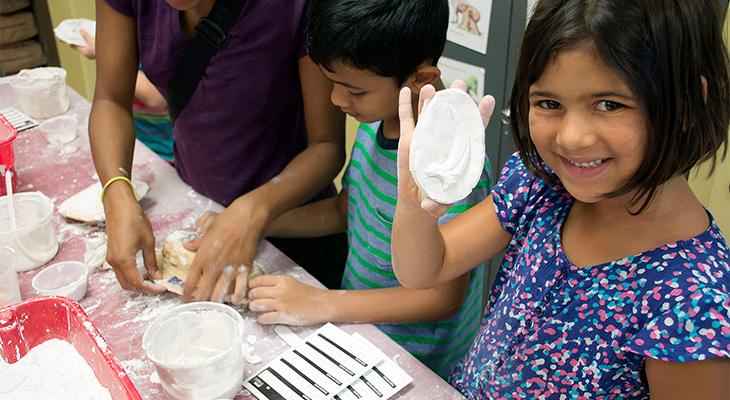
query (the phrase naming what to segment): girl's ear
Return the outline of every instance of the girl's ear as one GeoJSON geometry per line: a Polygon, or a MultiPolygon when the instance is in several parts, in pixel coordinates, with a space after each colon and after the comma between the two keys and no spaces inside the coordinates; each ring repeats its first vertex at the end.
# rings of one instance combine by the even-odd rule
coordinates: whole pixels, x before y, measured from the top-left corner
{"type": "Polygon", "coordinates": [[[705,104],[707,104],[708,100],[708,84],[707,79],[703,76],[700,77],[701,81],[703,97],[705,104]]]}
{"type": "Polygon", "coordinates": [[[439,77],[440,79],[441,72],[439,68],[428,63],[422,63],[412,75],[408,77],[404,84],[410,88],[412,93],[420,93],[421,88],[428,84],[431,84],[435,86],[440,82],[439,77]]]}

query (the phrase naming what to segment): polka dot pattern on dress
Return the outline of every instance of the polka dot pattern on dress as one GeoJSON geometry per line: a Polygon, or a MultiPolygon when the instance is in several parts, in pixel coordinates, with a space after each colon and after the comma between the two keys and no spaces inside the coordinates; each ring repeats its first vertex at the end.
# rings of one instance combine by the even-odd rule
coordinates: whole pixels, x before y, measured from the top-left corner
{"type": "Polygon", "coordinates": [[[504,229],[513,235],[492,289],[478,337],[468,353],[451,374],[450,382],[469,399],[649,399],[648,388],[640,377],[644,357],[668,361],[690,361],[721,357],[730,359],[730,254],[727,243],[709,213],[711,224],[706,231],[692,238],[664,245],[641,254],[586,268],[578,268],[567,259],[560,243],[560,228],[574,199],[559,185],[550,185],[530,173],[516,153],[507,162],[499,182],[492,191],[495,207],[504,229]]]}

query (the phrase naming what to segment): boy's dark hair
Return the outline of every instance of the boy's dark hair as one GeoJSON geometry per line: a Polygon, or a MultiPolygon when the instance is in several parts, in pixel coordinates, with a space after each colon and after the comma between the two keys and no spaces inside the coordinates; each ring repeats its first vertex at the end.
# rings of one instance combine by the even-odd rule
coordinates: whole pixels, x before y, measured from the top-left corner
{"type": "Polygon", "coordinates": [[[524,35],[511,102],[511,123],[515,141],[526,166],[540,177],[554,182],[556,178],[547,172],[530,136],[528,118],[530,105],[528,95],[530,86],[539,79],[544,69],[559,52],[587,45],[610,67],[619,74],[640,102],[648,133],[647,145],[641,167],[623,186],[605,196],[614,197],[638,190],[629,205],[638,214],[647,208],[660,186],[674,176],[686,172],[699,162],[711,160],[714,169],[718,150],[724,147],[722,158],[726,155],[730,114],[730,83],[727,52],[722,39],[722,15],[718,2],[711,0],[540,0],[524,35]],[[706,78],[706,97],[703,91],[702,78],[706,78]]]}
{"type": "Polygon", "coordinates": [[[341,61],[359,69],[368,70],[385,77],[394,77],[401,84],[425,61],[430,61],[435,66],[442,53],[445,45],[449,12],[447,0],[314,0],[311,5],[308,32],[309,57],[316,63],[328,67],[334,61],[341,61]]]}

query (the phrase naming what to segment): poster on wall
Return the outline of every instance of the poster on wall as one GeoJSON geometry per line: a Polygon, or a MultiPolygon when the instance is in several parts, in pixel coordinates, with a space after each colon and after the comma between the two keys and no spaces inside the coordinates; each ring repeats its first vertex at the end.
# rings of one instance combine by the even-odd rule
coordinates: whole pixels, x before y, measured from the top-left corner
{"type": "Polygon", "coordinates": [[[492,0],[450,0],[450,13],[447,39],[452,42],[486,55],[492,4],[492,0]]]}
{"type": "Polygon", "coordinates": [[[437,65],[441,71],[441,78],[446,88],[450,87],[453,81],[459,79],[465,81],[467,88],[467,93],[478,103],[484,95],[485,69],[483,68],[444,57],[442,57],[437,65]]]}

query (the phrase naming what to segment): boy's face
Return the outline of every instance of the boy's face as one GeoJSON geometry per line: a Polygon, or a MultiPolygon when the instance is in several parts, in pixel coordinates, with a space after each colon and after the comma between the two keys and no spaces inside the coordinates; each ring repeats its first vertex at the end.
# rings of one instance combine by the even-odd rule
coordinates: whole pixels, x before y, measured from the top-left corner
{"type": "Polygon", "coordinates": [[[367,123],[397,118],[399,88],[395,79],[378,75],[370,71],[356,68],[348,64],[336,60],[327,69],[320,64],[320,68],[326,77],[334,83],[331,95],[331,102],[344,112],[361,122],[367,123]]]}

